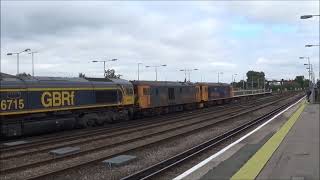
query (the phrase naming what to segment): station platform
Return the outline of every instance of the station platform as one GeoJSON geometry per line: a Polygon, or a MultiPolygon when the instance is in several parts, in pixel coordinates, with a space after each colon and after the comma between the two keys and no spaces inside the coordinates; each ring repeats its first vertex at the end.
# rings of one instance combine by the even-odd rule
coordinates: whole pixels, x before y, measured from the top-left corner
{"type": "Polygon", "coordinates": [[[190,180],[201,180],[224,179],[244,180],[249,179],[289,179],[293,180],[320,179],[319,174],[319,111],[320,107],[319,104],[309,104],[303,100],[280,115],[261,128],[222,153],[217,153],[200,163],[174,179],[177,180],[181,179],[190,180]]]}

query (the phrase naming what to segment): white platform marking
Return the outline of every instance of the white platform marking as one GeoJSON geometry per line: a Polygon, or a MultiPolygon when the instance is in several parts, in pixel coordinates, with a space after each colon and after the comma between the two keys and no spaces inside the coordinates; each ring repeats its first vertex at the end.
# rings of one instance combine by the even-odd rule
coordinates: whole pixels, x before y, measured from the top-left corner
{"type": "Polygon", "coordinates": [[[206,159],[201,162],[195,166],[186,171],[180,175],[174,178],[173,180],[180,180],[186,177],[209,162],[229,149],[235,145],[239,143],[246,138],[260,129],[282,114],[292,107],[297,104],[304,99],[304,97],[300,99],[300,100],[286,108],[286,109],[280,112],[267,121],[250,132],[229,145],[222,149],[218,152],[206,159]]]}

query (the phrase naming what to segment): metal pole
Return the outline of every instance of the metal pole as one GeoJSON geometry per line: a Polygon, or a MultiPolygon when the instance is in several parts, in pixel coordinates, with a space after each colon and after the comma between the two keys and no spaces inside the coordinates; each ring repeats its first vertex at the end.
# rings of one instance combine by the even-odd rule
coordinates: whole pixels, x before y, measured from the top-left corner
{"type": "Polygon", "coordinates": [[[310,73],[312,85],[313,85],[313,71],[312,64],[310,64],[310,73]]]}
{"type": "Polygon", "coordinates": [[[32,57],[32,76],[34,76],[34,52],[31,53],[32,57]]]}
{"type": "Polygon", "coordinates": [[[187,81],[187,71],[185,67],[185,81],[187,81]]]}
{"type": "Polygon", "coordinates": [[[19,73],[19,53],[17,53],[17,76],[19,73]]]}
{"type": "Polygon", "coordinates": [[[218,73],[218,84],[219,82],[219,71],[218,73]]]}
{"type": "Polygon", "coordinates": [[[106,70],[105,65],[106,61],[102,61],[104,62],[104,77],[106,77],[106,70]]]}
{"type": "Polygon", "coordinates": [[[158,73],[157,66],[155,66],[156,74],[156,81],[158,81],[158,73]]]}
{"type": "Polygon", "coordinates": [[[310,64],[310,59],[311,58],[307,57],[308,59],[309,70],[308,68],[309,72],[309,90],[311,87],[311,83],[310,85],[311,81],[311,77],[310,70],[311,69],[310,64]]]}
{"type": "Polygon", "coordinates": [[[245,88],[244,83],[244,74],[243,77],[243,90],[245,88]]]}
{"type": "Polygon", "coordinates": [[[139,80],[139,67],[140,63],[138,63],[138,82],[139,80]]]}
{"type": "Polygon", "coordinates": [[[232,79],[231,84],[233,84],[234,80],[233,82],[234,77],[233,79],[233,73],[232,75],[232,79]]]}

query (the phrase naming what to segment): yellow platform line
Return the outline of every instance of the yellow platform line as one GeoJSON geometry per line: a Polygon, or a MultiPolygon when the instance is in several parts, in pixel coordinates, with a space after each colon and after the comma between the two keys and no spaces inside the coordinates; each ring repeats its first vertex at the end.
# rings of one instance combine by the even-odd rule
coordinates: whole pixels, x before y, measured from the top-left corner
{"type": "Polygon", "coordinates": [[[281,128],[278,132],[273,135],[252,157],[245,163],[245,165],[240,168],[238,172],[234,174],[231,178],[233,180],[248,180],[255,179],[266,164],[276,150],[279,146],[289,131],[295,123],[298,120],[306,105],[305,101],[299,108],[290,118],[281,128]]]}

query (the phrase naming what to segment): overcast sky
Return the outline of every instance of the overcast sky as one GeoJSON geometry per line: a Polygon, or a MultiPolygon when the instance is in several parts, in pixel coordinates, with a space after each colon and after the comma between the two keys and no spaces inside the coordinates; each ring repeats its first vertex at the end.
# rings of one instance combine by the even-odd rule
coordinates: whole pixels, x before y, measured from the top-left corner
{"type": "MultiPolygon", "coordinates": [[[[191,73],[191,81],[200,81],[217,82],[217,72],[224,72],[220,80],[230,83],[232,74],[237,74],[236,80],[242,79],[247,70],[264,71],[268,79],[293,78],[297,75],[308,75],[302,64],[307,61],[299,60],[298,56],[309,56],[318,78],[318,68],[319,48],[305,48],[304,44],[319,44],[319,17],[303,20],[298,17],[304,14],[319,14],[319,1],[283,1],[279,2],[271,1],[236,1],[228,2],[224,1],[186,2],[181,1],[171,2],[121,2],[103,1],[91,2],[79,1],[65,2],[59,1],[55,2],[47,1],[43,2],[35,1],[1,1],[1,72],[12,74],[16,74],[16,56],[7,56],[7,52],[17,52],[29,48],[40,53],[35,54],[35,75],[42,76],[59,76],[68,77],[77,76],[80,71],[88,76],[103,77],[103,63],[89,63],[93,60],[105,60],[117,57],[118,61],[106,63],[108,68],[113,68],[126,79],[130,80],[137,79],[137,63],[144,63],[140,68],[140,79],[155,80],[155,69],[145,68],[146,65],[155,65],[166,64],[167,67],[158,68],[158,80],[184,80],[184,73],[180,69],[191,69],[196,68],[200,69],[191,73]]],[[[20,55],[20,72],[26,72],[31,74],[31,55],[26,53],[20,55]]]]}

